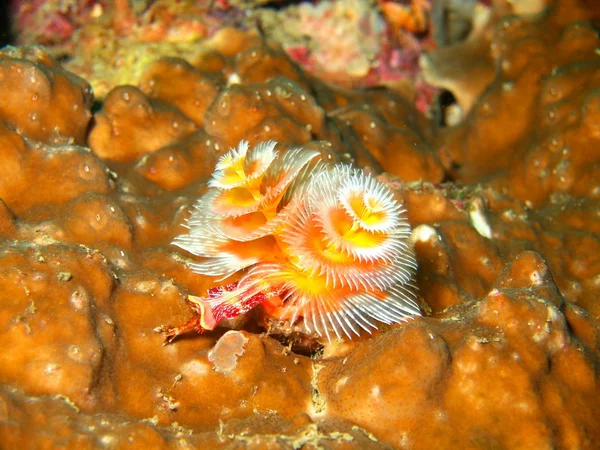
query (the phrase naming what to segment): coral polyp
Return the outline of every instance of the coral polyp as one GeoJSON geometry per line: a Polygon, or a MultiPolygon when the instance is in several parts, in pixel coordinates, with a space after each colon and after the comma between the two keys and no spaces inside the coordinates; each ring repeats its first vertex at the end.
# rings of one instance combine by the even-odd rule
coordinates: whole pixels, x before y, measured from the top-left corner
{"type": "Polygon", "coordinates": [[[297,148],[279,154],[273,141],[262,142],[251,149],[245,140],[236,147],[220,158],[206,192],[197,202],[187,223],[188,233],[177,237],[173,243],[191,254],[205,258],[200,262],[190,262],[189,266],[197,273],[224,279],[239,273],[239,281],[211,289],[207,298],[189,296],[188,302],[197,314],[183,326],[161,328],[169,341],[192,328],[199,332],[213,329],[224,319],[236,317],[261,304],[272,317],[294,324],[302,322],[306,332],[331,339],[358,336],[362,330],[370,333],[381,323],[391,325],[421,314],[416,302],[416,287],[413,281],[417,266],[413,250],[409,242],[410,228],[401,205],[386,186],[361,170],[344,164],[334,164],[323,162],[318,152],[297,148]]]}

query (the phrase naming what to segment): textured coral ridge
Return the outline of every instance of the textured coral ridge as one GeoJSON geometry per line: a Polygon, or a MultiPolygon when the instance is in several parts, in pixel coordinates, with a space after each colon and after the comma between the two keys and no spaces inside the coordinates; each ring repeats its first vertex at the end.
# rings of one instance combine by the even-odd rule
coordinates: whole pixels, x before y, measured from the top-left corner
{"type": "Polygon", "coordinates": [[[410,228],[401,208],[390,190],[371,176],[346,164],[327,164],[317,158],[320,153],[297,147],[279,156],[274,141],[261,142],[249,150],[248,142],[242,140],[238,146],[220,158],[203,197],[198,201],[187,225],[189,232],[176,238],[173,244],[207,260],[189,264],[196,273],[224,278],[247,268],[247,272],[240,281],[228,288],[212,289],[208,298],[190,296],[188,301],[200,316],[184,326],[165,330],[169,341],[189,328],[212,330],[221,320],[240,316],[259,304],[267,303],[276,319],[289,321],[292,326],[301,317],[306,331],[331,340],[331,333],[349,338],[360,335],[360,329],[370,332],[378,327],[372,321],[392,324],[420,314],[416,301],[416,287],[413,280],[416,264],[414,253],[408,241],[410,228]]]}
{"type": "Polygon", "coordinates": [[[597,79],[591,76],[598,39],[584,22],[566,25],[575,10],[578,20],[588,17],[582,7],[572,7],[518,22],[499,22],[494,48],[504,50],[507,73],[493,81],[462,123],[439,133],[400,97],[383,90],[343,93],[313,81],[275,49],[234,33],[193,64],[166,58],[149,67],[139,86],[120,86],[107,97],[89,132],[91,100],[86,82],[63,71],[42,49],[8,50],[0,55],[0,342],[0,433],[3,448],[339,448],[594,449],[600,441],[600,367],[598,197],[592,187],[598,158],[594,120],[597,79]],[[416,277],[425,317],[394,325],[382,324],[377,332],[343,343],[325,341],[321,352],[307,356],[312,341],[297,343],[306,353],[296,353],[273,338],[279,324],[264,321],[256,309],[205,334],[185,336],[168,346],[154,329],[167,321],[184,322],[191,314],[185,300],[222,282],[191,271],[192,257],[170,243],[188,230],[181,225],[203,192],[219,158],[244,138],[252,148],[261,141],[276,139],[280,158],[299,145],[328,162],[354,162],[390,189],[405,209],[419,267],[416,277]],[[511,153],[512,166],[545,176],[507,182],[496,145],[511,153]],[[567,67],[518,59],[523,45],[544,59],[568,54],[567,67]],[[557,123],[520,120],[522,111],[538,112],[549,100],[557,123]],[[494,186],[438,184],[448,174],[484,181],[493,171],[494,186]],[[562,162],[558,167],[571,170],[578,185],[562,185],[551,164],[562,162]],[[487,148],[494,156],[494,167],[480,163],[487,148]],[[433,149],[435,138],[441,141],[443,169],[433,149]],[[523,110],[511,103],[504,115],[497,108],[517,97],[523,110]],[[566,48],[583,50],[560,53],[553,44],[559,38],[566,48]],[[373,175],[383,170],[401,176],[373,175]],[[454,135],[448,143],[439,135],[454,135]]]}
{"type": "MultiPolygon", "coordinates": [[[[413,89],[413,82],[417,77],[417,59],[423,48],[432,46],[427,12],[431,7],[430,0],[414,0],[405,5],[385,0],[321,0],[313,2],[283,2],[279,0],[236,1],[220,0],[206,2],[159,0],[134,2],[97,0],[65,5],[64,0],[13,0],[14,39],[21,45],[44,44],[54,57],[64,59],[66,68],[91,81],[96,98],[102,98],[117,85],[138,83],[140,74],[148,63],[162,56],[178,56],[191,60],[205,44],[204,37],[213,35],[227,26],[253,30],[277,43],[306,70],[320,77],[349,85],[395,85],[401,90],[413,89]]],[[[432,100],[432,89],[419,81],[415,84],[420,108],[427,108],[432,100]]]]}

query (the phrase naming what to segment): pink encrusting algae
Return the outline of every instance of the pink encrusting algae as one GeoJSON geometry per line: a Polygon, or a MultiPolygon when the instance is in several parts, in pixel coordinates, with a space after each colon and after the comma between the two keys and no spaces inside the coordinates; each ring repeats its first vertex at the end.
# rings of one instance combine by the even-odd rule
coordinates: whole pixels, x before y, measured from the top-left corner
{"type": "Polygon", "coordinates": [[[243,274],[238,282],[210,289],[207,298],[189,296],[188,302],[197,315],[184,325],[177,327],[161,327],[168,341],[191,329],[201,332],[214,329],[222,319],[237,317],[262,303],[270,315],[293,324],[301,319],[307,331],[331,340],[334,333],[337,338],[359,336],[361,329],[370,333],[378,322],[388,324],[397,323],[421,314],[416,302],[416,287],[413,281],[417,263],[409,240],[410,228],[401,205],[386,186],[361,170],[344,164],[323,163],[318,152],[297,148],[278,154],[273,141],[262,142],[251,149],[246,141],[241,141],[238,147],[221,157],[208,184],[209,189],[197,202],[187,224],[189,232],[176,238],[174,244],[194,255],[205,258],[200,262],[192,262],[188,265],[197,273],[224,279],[239,272],[243,274]]]}

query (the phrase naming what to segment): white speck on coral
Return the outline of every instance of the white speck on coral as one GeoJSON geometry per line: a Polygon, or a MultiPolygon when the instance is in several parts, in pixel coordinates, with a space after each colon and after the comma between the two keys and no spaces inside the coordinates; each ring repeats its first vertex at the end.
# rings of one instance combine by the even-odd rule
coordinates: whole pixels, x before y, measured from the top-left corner
{"type": "Polygon", "coordinates": [[[408,432],[402,432],[400,435],[399,441],[398,442],[401,448],[408,448],[412,447],[412,445],[410,439],[408,435],[408,432]]]}
{"type": "Polygon", "coordinates": [[[336,381],[334,389],[337,394],[338,393],[341,387],[345,386],[349,378],[348,376],[345,376],[341,378],[336,381]]]}
{"type": "Polygon", "coordinates": [[[435,410],[433,415],[436,421],[439,422],[446,422],[447,420],[447,413],[442,410],[435,410]]]}
{"type": "Polygon", "coordinates": [[[138,225],[143,226],[145,226],[147,223],[147,221],[145,217],[141,215],[137,215],[139,216],[136,216],[135,221],[138,225]]]}
{"type": "Polygon", "coordinates": [[[100,438],[101,443],[106,446],[112,446],[115,440],[115,437],[111,435],[105,435],[100,438]]]}
{"type": "Polygon", "coordinates": [[[211,366],[208,362],[201,360],[197,359],[193,359],[188,361],[181,366],[180,371],[185,377],[195,378],[207,376],[211,371],[211,366]]]}
{"type": "Polygon", "coordinates": [[[461,121],[463,117],[463,110],[458,104],[454,104],[447,107],[445,113],[445,120],[448,126],[454,126],[458,125],[461,121]]]}
{"type": "Polygon", "coordinates": [[[70,303],[77,312],[83,309],[88,305],[89,301],[89,296],[86,291],[81,289],[82,290],[76,290],[71,294],[70,299],[70,303]]]}
{"type": "Polygon", "coordinates": [[[376,385],[371,388],[371,397],[378,398],[380,395],[381,391],[379,386],[376,385]]]}
{"type": "Polygon", "coordinates": [[[51,374],[55,372],[60,368],[58,364],[52,363],[50,363],[45,367],[44,372],[46,374],[51,374]]]}
{"type": "Polygon", "coordinates": [[[532,285],[533,286],[537,286],[543,283],[543,274],[538,271],[534,271],[530,274],[530,278],[532,285]]]}
{"type": "Polygon", "coordinates": [[[492,239],[492,232],[491,227],[486,216],[484,212],[484,208],[483,201],[479,198],[475,198],[471,203],[469,209],[469,216],[471,223],[477,232],[482,236],[488,239],[492,239]]]}
{"type": "Polygon", "coordinates": [[[241,80],[240,76],[235,72],[231,73],[233,74],[230,74],[227,80],[227,85],[229,85],[240,84],[241,80]]]}
{"type": "Polygon", "coordinates": [[[427,242],[431,241],[436,242],[440,239],[438,234],[436,230],[431,225],[421,224],[413,229],[410,237],[410,241],[414,244],[418,242],[427,242]]]}

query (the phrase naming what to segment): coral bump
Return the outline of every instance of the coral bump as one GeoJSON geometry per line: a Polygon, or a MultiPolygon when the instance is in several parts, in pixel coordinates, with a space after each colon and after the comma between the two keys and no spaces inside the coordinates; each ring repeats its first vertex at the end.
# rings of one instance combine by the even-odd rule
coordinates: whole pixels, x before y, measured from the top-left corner
{"type": "Polygon", "coordinates": [[[261,304],[276,319],[303,324],[306,332],[331,339],[358,336],[361,330],[372,332],[378,323],[393,324],[420,315],[414,281],[417,264],[409,239],[411,230],[401,205],[386,186],[361,170],[344,164],[334,164],[323,162],[318,152],[295,148],[279,154],[273,141],[262,142],[250,149],[247,141],[241,141],[237,147],[221,157],[208,184],[209,189],[197,202],[187,223],[188,233],[177,237],[172,243],[203,260],[188,263],[194,272],[223,279],[239,273],[239,281],[209,290],[208,297],[189,296],[188,302],[197,315],[180,327],[160,327],[169,342],[177,336],[192,329],[201,332],[214,329],[222,320],[239,316],[261,304]]]}

